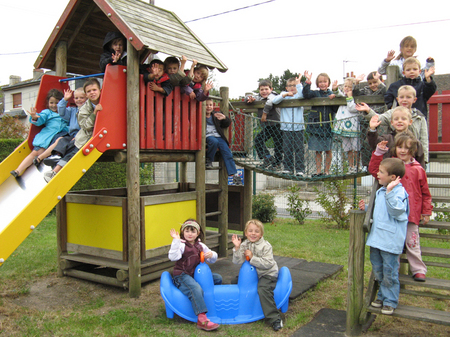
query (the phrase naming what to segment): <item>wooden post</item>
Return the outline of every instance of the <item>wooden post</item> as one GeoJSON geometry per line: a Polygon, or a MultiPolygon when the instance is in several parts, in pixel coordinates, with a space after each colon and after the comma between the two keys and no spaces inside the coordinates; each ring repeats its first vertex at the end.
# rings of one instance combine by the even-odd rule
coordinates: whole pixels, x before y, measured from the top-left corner
{"type": "MultiPolygon", "coordinates": [[[[206,174],[206,168],[205,164],[206,156],[206,141],[205,136],[206,132],[205,127],[202,127],[201,134],[201,149],[196,152],[195,167],[195,183],[197,194],[197,220],[202,227],[205,232],[206,222],[206,194],[205,192],[206,188],[205,184],[206,174]]],[[[206,117],[205,104],[203,104],[202,107],[201,120],[202,118],[202,125],[204,125],[206,117]]]]}
{"type": "MultiPolygon", "coordinates": [[[[219,257],[227,257],[228,251],[228,223],[229,219],[228,212],[228,176],[222,156],[220,158],[219,164],[221,168],[219,172],[219,188],[221,191],[219,194],[218,206],[219,204],[218,210],[222,212],[218,217],[218,230],[221,235],[219,239],[219,257]]],[[[229,87],[220,87],[220,95],[222,99],[220,102],[220,112],[229,118],[229,87]]],[[[228,137],[228,133],[226,131],[225,135],[228,137]]]]}
{"type": "Polygon", "coordinates": [[[243,216],[243,221],[242,228],[248,220],[252,219],[252,207],[253,185],[253,172],[245,167],[244,172],[244,192],[243,199],[244,197],[243,216]]]}
{"type": "Polygon", "coordinates": [[[139,297],[141,292],[141,252],[140,219],[140,191],[139,168],[139,56],[138,52],[131,43],[127,40],[127,197],[128,253],[129,275],[129,293],[130,297],[135,298],[139,297]]]}
{"type": "Polygon", "coordinates": [[[359,321],[360,314],[363,304],[364,278],[364,264],[365,240],[363,228],[363,224],[365,215],[365,211],[353,210],[350,213],[349,247],[348,270],[348,285],[347,302],[346,335],[349,336],[359,336],[362,332],[362,326],[359,321]]]}
{"type": "Polygon", "coordinates": [[[55,75],[58,76],[62,76],[62,77],[66,76],[67,68],[67,41],[60,41],[57,46],[56,49],[55,71],[55,75]]]}
{"type": "Polygon", "coordinates": [[[388,66],[386,70],[386,87],[388,88],[390,84],[399,80],[400,75],[398,66],[388,66]]]}

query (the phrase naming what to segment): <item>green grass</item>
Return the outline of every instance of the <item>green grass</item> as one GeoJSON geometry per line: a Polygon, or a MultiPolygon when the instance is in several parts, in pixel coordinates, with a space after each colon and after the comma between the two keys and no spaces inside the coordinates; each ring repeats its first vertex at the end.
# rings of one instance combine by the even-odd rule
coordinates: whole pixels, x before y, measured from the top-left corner
{"type": "MultiPolygon", "coordinates": [[[[144,285],[140,299],[129,299],[128,291],[70,278],[56,279],[56,220],[53,214],[46,218],[0,268],[0,334],[23,336],[195,336],[211,335],[196,329],[195,324],[177,319],[171,320],[166,317],[163,303],[159,294],[159,283],[155,282],[144,285]],[[17,304],[16,300],[26,299],[30,297],[30,290],[35,282],[54,282],[59,284],[67,282],[75,295],[74,302],[49,309],[17,304]]],[[[282,331],[276,334],[261,321],[249,324],[232,326],[224,325],[214,334],[218,336],[289,336],[301,326],[308,323],[321,308],[329,308],[345,310],[347,297],[348,231],[340,230],[324,224],[319,220],[309,220],[303,225],[296,225],[291,219],[277,219],[273,223],[265,224],[265,238],[272,244],[275,255],[286,256],[314,261],[343,265],[345,270],[334,278],[321,281],[314,290],[291,302],[289,309],[285,316],[285,326],[282,331]]],[[[371,329],[371,333],[382,335],[391,328],[392,318],[378,318],[371,329]]],[[[450,278],[450,270],[430,267],[428,277],[450,278]]],[[[440,328],[435,331],[433,325],[427,325],[426,330],[429,336],[446,335],[450,330],[446,328],[440,328]]],[[[448,310],[448,302],[429,299],[430,307],[440,310],[448,310]]],[[[422,245],[434,245],[438,247],[448,248],[448,242],[423,239],[422,245]]],[[[365,273],[366,283],[371,269],[366,249],[365,273]]],[[[47,291],[57,290],[50,284],[47,291]]]]}

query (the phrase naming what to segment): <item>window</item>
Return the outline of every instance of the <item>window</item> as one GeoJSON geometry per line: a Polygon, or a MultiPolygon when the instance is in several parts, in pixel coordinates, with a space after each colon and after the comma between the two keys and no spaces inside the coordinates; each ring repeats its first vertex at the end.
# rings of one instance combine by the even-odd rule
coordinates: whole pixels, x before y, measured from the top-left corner
{"type": "Polygon", "coordinates": [[[22,93],[15,93],[17,94],[12,94],[13,102],[13,108],[18,108],[22,107],[22,93]]]}

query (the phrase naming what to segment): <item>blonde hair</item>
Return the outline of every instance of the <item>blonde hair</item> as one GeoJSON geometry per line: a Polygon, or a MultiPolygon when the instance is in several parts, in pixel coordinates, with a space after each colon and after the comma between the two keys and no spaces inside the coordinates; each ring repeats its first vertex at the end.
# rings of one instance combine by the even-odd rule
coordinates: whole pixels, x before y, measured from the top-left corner
{"type": "Polygon", "coordinates": [[[396,111],[400,111],[406,113],[410,121],[411,119],[412,121],[412,115],[410,109],[407,108],[403,106],[399,106],[395,108],[394,108],[392,112],[391,118],[391,122],[393,120],[394,114],[396,111]]]}
{"type": "Polygon", "coordinates": [[[207,67],[203,65],[199,65],[201,66],[197,66],[194,68],[194,72],[199,71],[203,78],[202,83],[203,85],[206,81],[209,75],[209,71],[207,67]]]}
{"type": "Polygon", "coordinates": [[[318,88],[319,84],[319,78],[321,77],[325,77],[328,81],[328,86],[332,85],[331,84],[331,80],[328,74],[326,73],[321,73],[317,76],[316,81],[316,85],[318,88]]]}
{"type": "Polygon", "coordinates": [[[415,98],[416,96],[416,92],[415,88],[409,85],[404,85],[400,87],[397,92],[397,97],[398,97],[400,92],[402,91],[406,91],[412,93],[415,98]]]}
{"type": "Polygon", "coordinates": [[[402,48],[407,46],[408,45],[409,45],[416,50],[417,48],[417,41],[411,36],[406,36],[406,37],[402,39],[399,46],[400,46],[400,52],[396,59],[397,60],[403,58],[403,54],[401,51],[402,48]]]}
{"type": "Polygon", "coordinates": [[[404,59],[403,66],[403,70],[404,70],[406,65],[409,64],[414,64],[418,65],[419,69],[421,69],[421,65],[419,60],[417,58],[413,57],[410,57],[405,60],[404,59]]]}
{"type": "Polygon", "coordinates": [[[260,221],[256,219],[252,219],[248,221],[247,222],[244,229],[244,234],[246,233],[249,225],[252,224],[256,226],[260,229],[262,237],[264,234],[264,227],[261,221],[260,221]]]}

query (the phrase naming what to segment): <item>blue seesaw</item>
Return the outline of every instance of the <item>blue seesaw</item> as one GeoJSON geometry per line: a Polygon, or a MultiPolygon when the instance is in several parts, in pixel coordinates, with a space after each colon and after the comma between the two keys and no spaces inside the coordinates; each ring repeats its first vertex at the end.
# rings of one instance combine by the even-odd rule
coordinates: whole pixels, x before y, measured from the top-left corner
{"type": "MultiPolygon", "coordinates": [[[[244,262],[240,269],[238,280],[238,284],[214,285],[213,280],[212,273],[208,265],[204,261],[203,254],[200,262],[195,271],[194,278],[201,286],[204,292],[204,297],[208,310],[208,319],[215,323],[224,324],[241,324],[256,321],[264,318],[257,290],[258,280],[256,268],[247,261],[244,262]]],[[[172,277],[169,272],[165,271],[161,276],[160,283],[160,289],[161,295],[165,303],[166,313],[167,317],[171,319],[174,317],[174,313],[183,318],[193,322],[197,322],[197,317],[194,313],[191,302],[173,283],[172,277]]],[[[277,306],[283,313],[288,310],[289,302],[289,298],[292,288],[292,280],[290,272],[286,266],[280,268],[276,287],[274,291],[274,298],[277,306]]]]}

